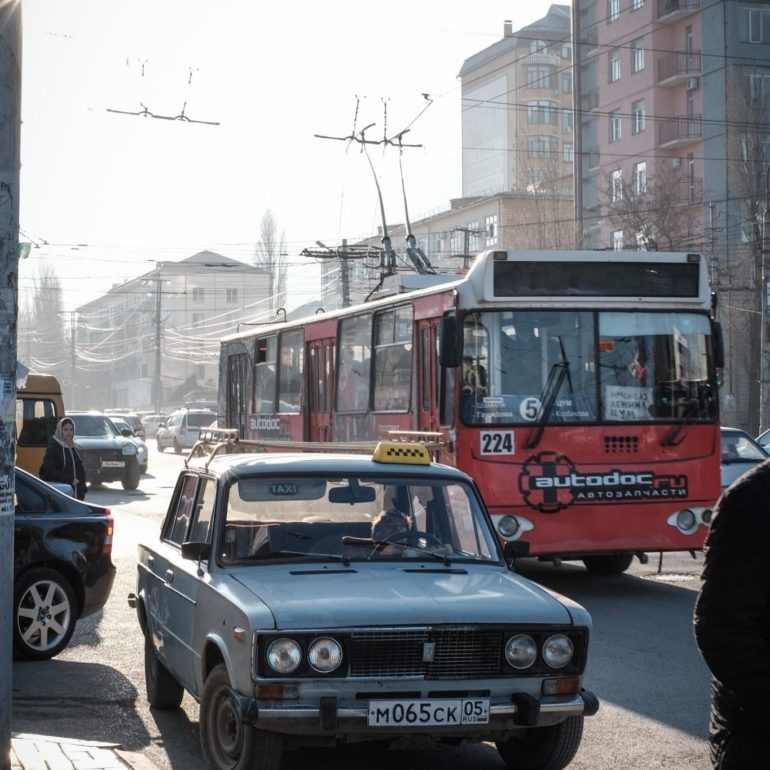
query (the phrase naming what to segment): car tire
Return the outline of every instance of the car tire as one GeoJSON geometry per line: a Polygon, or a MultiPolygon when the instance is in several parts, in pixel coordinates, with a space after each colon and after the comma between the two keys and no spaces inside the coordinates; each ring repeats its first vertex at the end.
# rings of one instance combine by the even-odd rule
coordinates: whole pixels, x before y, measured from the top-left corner
{"type": "Polygon", "coordinates": [[[137,462],[131,463],[126,473],[121,482],[124,489],[129,490],[135,490],[139,486],[141,474],[139,466],[137,462]]]}
{"type": "Polygon", "coordinates": [[[177,454],[181,454],[182,450],[182,449],[178,442],[176,438],[174,438],[173,443],[173,448],[175,453],[177,454]]]}
{"type": "Polygon", "coordinates": [[[145,464],[140,466],[140,474],[144,474],[147,472],[148,466],[149,465],[145,464]]]}
{"type": "Polygon", "coordinates": [[[165,448],[162,444],[159,438],[156,438],[157,451],[160,453],[163,453],[165,448]]]}
{"type": "Polygon", "coordinates": [[[26,573],[17,580],[14,589],[13,616],[13,649],[15,657],[22,660],[47,660],[59,654],[70,641],[79,612],[74,591],[66,577],[59,572],[46,568],[37,568],[26,573]]]}
{"type": "Polygon", "coordinates": [[[179,707],[182,701],[184,693],[184,688],[171,674],[159,658],[152,642],[149,629],[145,635],[144,658],[145,680],[147,699],[151,708],[160,709],[174,709],[179,707]]]}
{"type": "Polygon", "coordinates": [[[586,568],[590,573],[598,575],[617,575],[626,571],[630,566],[633,560],[633,554],[603,554],[599,555],[587,556],[583,558],[583,562],[586,568]]]}
{"type": "Polygon", "coordinates": [[[261,770],[278,770],[281,763],[283,744],[281,735],[257,729],[243,720],[238,710],[225,664],[221,663],[213,668],[206,680],[202,694],[200,710],[200,736],[203,755],[208,767],[224,770],[245,770],[252,767],[261,770]]]}
{"type": "Polygon", "coordinates": [[[497,741],[496,746],[500,755],[511,770],[561,770],[571,762],[579,748],[583,731],[583,716],[573,716],[558,724],[544,727],[528,728],[503,741],[497,741]]]}

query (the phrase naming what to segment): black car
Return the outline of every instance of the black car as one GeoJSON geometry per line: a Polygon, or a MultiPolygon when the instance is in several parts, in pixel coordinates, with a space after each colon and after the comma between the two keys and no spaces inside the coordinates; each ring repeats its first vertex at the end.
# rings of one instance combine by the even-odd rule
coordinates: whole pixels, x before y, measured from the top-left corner
{"type": "Polygon", "coordinates": [[[15,477],[14,582],[13,601],[13,648],[15,657],[26,660],[40,660],[52,658],[63,650],[69,642],[78,619],[99,611],[108,599],[115,576],[115,568],[111,560],[113,521],[109,509],[74,499],[17,467],[15,477]]]}
{"type": "Polygon", "coordinates": [[[130,431],[125,435],[114,425],[108,415],[97,412],[68,412],[67,416],[75,422],[75,442],[84,459],[87,482],[96,485],[117,481],[121,482],[124,489],[136,489],[139,484],[141,472],[136,445],[130,436],[130,431]]]}

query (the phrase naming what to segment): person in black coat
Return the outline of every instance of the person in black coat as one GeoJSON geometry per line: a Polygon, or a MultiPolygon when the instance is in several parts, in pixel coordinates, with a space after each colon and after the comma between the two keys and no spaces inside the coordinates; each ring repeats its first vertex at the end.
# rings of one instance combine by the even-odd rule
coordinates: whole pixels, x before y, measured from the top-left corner
{"type": "Polygon", "coordinates": [[[702,586],[696,602],[694,621],[698,646],[712,674],[712,700],[709,730],[712,765],[721,770],[770,766],[770,607],[770,459],[759,465],[732,485],[719,500],[707,544],[702,586]]]}
{"type": "Polygon", "coordinates": [[[71,485],[73,489],[73,496],[80,500],[84,500],[86,493],[86,475],[83,460],[74,441],[75,427],[73,420],[65,417],[58,423],[54,434],[47,447],[39,474],[40,478],[45,481],[62,483],[71,485]]]}

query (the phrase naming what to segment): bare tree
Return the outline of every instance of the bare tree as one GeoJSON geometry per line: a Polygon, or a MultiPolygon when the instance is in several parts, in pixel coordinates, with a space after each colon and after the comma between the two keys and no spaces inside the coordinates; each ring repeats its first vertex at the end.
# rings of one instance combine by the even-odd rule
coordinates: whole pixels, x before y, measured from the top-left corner
{"type": "Polygon", "coordinates": [[[69,354],[64,332],[65,321],[63,311],[63,298],[61,284],[55,268],[46,262],[41,262],[33,279],[33,289],[26,302],[19,309],[19,353],[26,357],[26,361],[33,371],[60,375],[69,370],[69,354]]]}
{"type": "Polygon", "coordinates": [[[285,305],[287,284],[287,273],[285,231],[279,231],[279,224],[269,209],[264,213],[260,223],[260,238],[257,244],[255,252],[254,265],[270,272],[271,278],[271,290],[270,309],[274,310],[285,305]]]}
{"type": "Polygon", "coordinates": [[[672,159],[661,159],[652,167],[652,173],[646,174],[646,178],[610,180],[606,198],[606,213],[611,224],[624,233],[624,243],[638,243],[648,250],[664,250],[673,251],[692,249],[698,232],[699,205],[701,201],[701,190],[697,189],[696,180],[689,179],[680,165],[672,165],[672,159]]]}

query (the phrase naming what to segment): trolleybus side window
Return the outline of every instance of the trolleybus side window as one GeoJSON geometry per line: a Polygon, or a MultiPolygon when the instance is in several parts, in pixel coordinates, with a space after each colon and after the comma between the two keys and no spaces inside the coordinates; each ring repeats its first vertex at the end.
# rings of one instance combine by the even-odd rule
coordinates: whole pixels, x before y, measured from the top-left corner
{"type": "Polygon", "coordinates": [[[278,399],[278,412],[283,413],[299,413],[301,407],[302,385],[302,378],[304,362],[304,334],[302,330],[281,333],[280,349],[278,399]]]}
{"type": "Polygon", "coordinates": [[[371,360],[372,313],[360,315],[340,320],[338,348],[339,352],[337,376],[336,409],[337,413],[364,413],[368,411],[369,403],[371,360]]]}
{"type": "Polygon", "coordinates": [[[258,339],[256,347],[255,388],[256,413],[273,413],[275,409],[276,371],[276,360],[277,338],[273,337],[258,339]]]}
{"type": "Polygon", "coordinates": [[[412,378],[412,306],[408,305],[377,313],[375,319],[374,379],[374,411],[404,412],[409,409],[412,378]]]}

